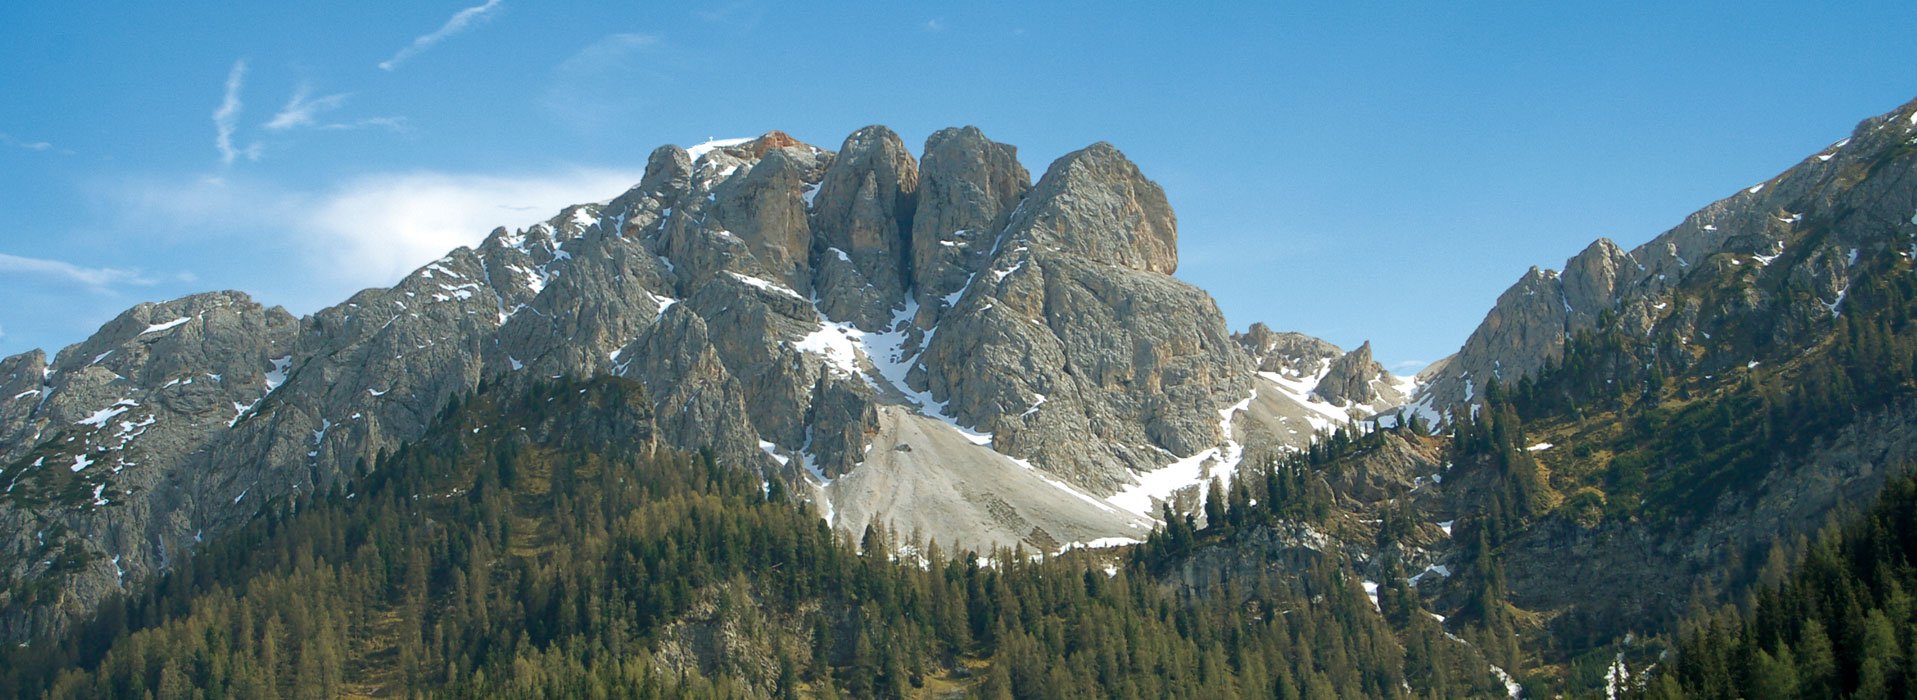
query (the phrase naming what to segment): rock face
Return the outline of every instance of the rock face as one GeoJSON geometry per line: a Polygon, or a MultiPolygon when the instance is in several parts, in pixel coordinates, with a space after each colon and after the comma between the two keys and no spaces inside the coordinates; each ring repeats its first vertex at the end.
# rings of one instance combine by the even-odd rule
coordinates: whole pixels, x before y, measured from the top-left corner
{"type": "Polygon", "coordinates": [[[1435,417],[1474,400],[1489,379],[1514,382],[1559,357],[1568,338],[1597,327],[1608,316],[1625,332],[1670,337],[1679,344],[1715,338],[1717,350],[1687,360],[1673,351],[1673,359],[1716,367],[1787,354],[1826,329],[1838,313],[1854,267],[1873,256],[1910,255],[1916,193],[1908,182],[1915,158],[1907,142],[1917,133],[1917,101],[1860,123],[1851,135],[1779,175],[1705,207],[1665,233],[1628,252],[1602,238],[1566,262],[1563,273],[1533,268],[1506,291],[1457,353],[1420,393],[1419,404],[1435,417]],[[1707,306],[1679,303],[1701,289],[1714,290],[1707,306]]]}
{"type": "Polygon", "coordinates": [[[1011,219],[988,266],[977,274],[928,344],[921,373],[914,374],[960,423],[992,434],[995,448],[1033,461],[1095,491],[1108,494],[1131,480],[1129,471],[1149,471],[1227,440],[1216,411],[1250,395],[1250,365],[1230,340],[1215,303],[1201,291],[1168,276],[1175,267],[1175,227],[1161,191],[1110,145],[1098,144],[1055,161],[1011,219]]]}
{"type": "Polygon", "coordinates": [[[919,176],[916,162],[893,131],[881,126],[869,126],[849,135],[818,189],[812,218],[821,269],[833,272],[821,278],[822,309],[834,318],[851,319],[867,330],[883,330],[892,318],[890,312],[910,284],[911,219],[915,213],[919,176]]]}
{"type": "Polygon", "coordinates": [[[1403,404],[1405,397],[1388,372],[1372,358],[1371,344],[1367,341],[1358,348],[1328,363],[1324,376],[1315,387],[1313,393],[1333,405],[1344,406],[1354,404],[1377,405],[1381,407],[1403,404]]]}
{"type": "Polygon", "coordinates": [[[1013,150],[970,127],[941,130],[927,140],[923,169],[889,129],[867,126],[832,153],[780,134],[652,151],[641,183],[603,204],[579,204],[525,230],[498,229],[401,279],[300,319],[227,292],[135,307],[50,362],[37,350],[0,363],[0,639],[23,642],[55,633],[107,597],[191,554],[197,544],[272,507],[351,482],[379,465],[379,455],[420,436],[438,412],[482,383],[507,389],[553,378],[612,374],[640,381],[653,404],[646,433],[668,447],[712,450],[720,460],[787,481],[834,526],[855,533],[874,520],[961,546],[1023,545],[1047,550],[1101,538],[1143,537],[1161,500],[1195,508],[1196,484],[1232,473],[1248,453],[1299,446],[1344,414],[1298,387],[1253,374],[1259,361],[1231,338],[1212,299],[1176,278],[1176,223],[1162,191],[1111,145],[1097,144],[1057,160],[1035,186],[1013,150]]]}
{"type": "Polygon", "coordinates": [[[1023,240],[1032,245],[1065,252],[1088,261],[1167,275],[1177,271],[1176,221],[1161,188],[1143,177],[1135,165],[1109,144],[1101,142],[1058,159],[1036,186],[1030,199],[1035,203],[1013,218],[1023,240]]]}
{"type": "Polygon", "coordinates": [[[921,314],[919,325],[934,326],[940,313],[954,305],[976,272],[987,263],[1010,216],[1030,188],[1030,175],[1017,159],[1015,147],[990,141],[975,127],[941,129],[928,138],[920,174],[917,209],[912,220],[911,249],[916,298],[921,314]]]}
{"type": "Polygon", "coordinates": [[[1328,363],[1342,355],[1343,351],[1329,342],[1297,332],[1276,332],[1263,323],[1253,323],[1245,333],[1233,334],[1233,339],[1252,357],[1258,371],[1301,376],[1317,376],[1325,370],[1328,363]]]}

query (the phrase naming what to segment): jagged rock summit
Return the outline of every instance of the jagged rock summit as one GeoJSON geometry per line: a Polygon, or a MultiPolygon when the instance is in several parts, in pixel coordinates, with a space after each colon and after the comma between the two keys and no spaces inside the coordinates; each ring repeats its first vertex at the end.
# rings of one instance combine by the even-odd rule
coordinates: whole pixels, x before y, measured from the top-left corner
{"type": "MultiPolygon", "coordinates": [[[[136,307],[49,362],[39,351],[0,360],[0,561],[9,597],[0,600],[0,638],[29,641],[58,630],[107,596],[189,555],[197,544],[273,506],[339,487],[378,467],[381,454],[420,436],[443,407],[485,383],[504,390],[566,376],[615,375],[641,382],[655,406],[645,431],[665,447],[711,450],[722,461],[786,481],[837,528],[856,532],[872,522],[962,546],[1024,545],[1041,551],[1144,537],[1161,502],[1193,509],[1205,479],[1230,476],[1249,452],[1307,445],[1314,432],[1350,419],[1376,364],[1340,360],[1289,374],[1266,371],[1272,349],[1235,342],[1210,296],[1175,278],[1177,226],[1163,191],[1112,145],[1100,143],[1058,158],[1034,184],[1012,148],[971,127],[940,130],[926,141],[922,163],[889,128],[859,128],[833,152],[778,133],[652,151],[640,184],[606,202],[568,206],[552,219],[522,230],[501,229],[420,268],[391,288],[368,290],[302,319],[229,292],[136,307]],[[1312,393],[1335,369],[1336,393],[1312,393]]],[[[1344,354],[1319,341],[1294,340],[1327,358],[1344,354]]]]}
{"type": "Polygon", "coordinates": [[[1917,137],[1917,100],[1858,124],[1853,132],[1777,176],[1749,186],[1690,215],[1672,229],[1628,251],[1608,239],[1598,239],[1565,263],[1563,272],[1532,268],[1504,293],[1456,354],[1430,367],[1417,404],[1433,419],[1476,401],[1489,380],[1516,383],[1560,357],[1568,339],[1608,324],[1637,336],[1667,339],[1663,356],[1675,370],[1699,366],[1715,371],[1783,357],[1827,328],[1840,313],[1855,269],[1872,256],[1917,256],[1910,243],[1917,209],[1902,175],[1910,172],[1913,137],[1917,137]],[[1685,302],[1706,296],[1707,306],[1685,302]]]}

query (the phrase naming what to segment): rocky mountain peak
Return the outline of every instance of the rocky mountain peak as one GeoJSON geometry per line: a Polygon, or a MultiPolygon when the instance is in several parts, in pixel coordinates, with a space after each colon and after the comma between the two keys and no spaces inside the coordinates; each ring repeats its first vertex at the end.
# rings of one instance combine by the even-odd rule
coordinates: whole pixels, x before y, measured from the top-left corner
{"type": "Polygon", "coordinates": [[[1030,174],[1018,161],[1016,147],[991,141],[975,126],[941,129],[928,137],[921,165],[917,208],[912,218],[911,261],[921,325],[930,327],[944,310],[956,304],[960,293],[988,260],[1013,211],[1031,188],[1030,174]]]}
{"type": "Polygon", "coordinates": [[[1258,371],[1301,377],[1317,376],[1328,363],[1344,354],[1340,348],[1324,340],[1298,332],[1278,332],[1261,322],[1254,322],[1245,333],[1234,334],[1232,338],[1252,357],[1258,371]]]}
{"type": "Polygon", "coordinates": [[[1312,392],[1337,407],[1355,404],[1374,405],[1381,408],[1402,403],[1405,397],[1391,381],[1390,375],[1373,357],[1371,345],[1368,339],[1357,348],[1329,362],[1325,375],[1312,392]]]}
{"type": "Polygon", "coordinates": [[[911,283],[909,236],[919,182],[918,163],[896,134],[883,126],[866,126],[847,137],[832,164],[827,167],[812,204],[811,220],[815,260],[819,270],[819,295],[831,317],[856,321],[861,327],[876,330],[890,322],[891,310],[911,283]]]}
{"type": "Polygon", "coordinates": [[[747,142],[740,147],[750,153],[752,158],[763,158],[768,151],[791,147],[805,146],[802,142],[779,130],[773,130],[747,142]]]}
{"type": "Polygon", "coordinates": [[[1143,175],[1135,165],[1111,144],[1100,142],[1061,157],[1049,166],[1011,225],[1017,237],[1035,246],[1059,250],[1086,260],[1149,272],[1171,275],[1177,269],[1177,240],[1176,219],[1161,188],[1143,175]]]}
{"type": "Polygon", "coordinates": [[[604,204],[578,204],[526,229],[496,229],[475,247],[459,247],[384,289],[369,289],[300,320],[230,292],[137,306],[52,362],[37,352],[0,360],[0,489],[0,573],[15,581],[60,577],[59,596],[30,603],[0,601],[0,639],[39,638],[129,583],[164,569],[209,536],[254,517],[265,504],[351,483],[385,453],[421,436],[436,414],[483,383],[509,391],[559,377],[609,374],[638,381],[655,406],[644,432],[677,449],[710,448],[719,461],[787,482],[835,527],[855,531],[874,519],[966,547],[1042,545],[1142,536],[1163,501],[1190,509],[1205,478],[1230,476],[1251,451],[1300,446],[1344,412],[1305,405],[1307,390],[1255,377],[1252,356],[1230,336],[1213,299],[1176,278],[1176,222],[1162,190],[1108,143],[1060,157],[1035,186],[1012,146],[993,142],[974,127],[943,129],[928,138],[922,164],[889,128],[873,125],[850,134],[835,154],[779,134],[651,150],[640,183],[604,204]],[[46,552],[71,545],[89,555],[84,571],[50,572],[46,552]],[[35,539],[42,523],[58,523],[66,535],[35,539]]]}
{"type": "Polygon", "coordinates": [[[1668,231],[1629,251],[1601,238],[1565,262],[1563,273],[1533,268],[1506,290],[1456,355],[1434,374],[1418,401],[1436,417],[1446,409],[1474,401],[1478,390],[1493,378],[1511,384],[1560,357],[1567,340],[1592,329],[1609,313],[1620,332],[1662,339],[1665,347],[1690,347],[1667,358],[1679,366],[1701,362],[1726,368],[1764,359],[1758,354],[1796,346],[1814,337],[1840,315],[1853,270],[1865,256],[1908,255],[1913,228],[1911,194],[1891,174],[1907,172],[1917,158],[1909,143],[1917,131],[1917,100],[1886,114],[1864,120],[1849,135],[1778,175],[1742,189],[1690,215],[1668,231]]]}

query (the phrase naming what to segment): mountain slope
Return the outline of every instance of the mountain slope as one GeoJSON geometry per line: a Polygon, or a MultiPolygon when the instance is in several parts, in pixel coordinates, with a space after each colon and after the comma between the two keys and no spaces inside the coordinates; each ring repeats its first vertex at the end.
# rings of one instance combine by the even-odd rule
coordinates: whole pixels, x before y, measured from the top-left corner
{"type": "Polygon", "coordinates": [[[325,696],[566,697],[953,697],[1486,697],[1505,693],[1482,658],[1391,592],[1374,608],[1342,551],[1283,544],[1273,534],[1296,531],[1267,498],[1263,510],[1241,504],[1200,533],[1197,551],[1169,552],[1170,541],[1142,553],[1166,573],[1092,552],[1031,561],[1025,549],[989,552],[996,564],[981,567],[975,554],[948,559],[938,546],[873,527],[858,546],[782,496],[783,482],[657,446],[652,404],[636,381],[602,379],[490,388],[444,412],[423,438],[328,494],[274,499],[264,516],[231,533],[60,643],[0,649],[0,692],[12,697],[180,696],[192,690],[256,698],[313,691],[325,696]],[[1235,556],[1234,538],[1266,542],[1285,568],[1235,556]]]}
{"type": "Polygon", "coordinates": [[[48,636],[110,594],[173,564],[206,538],[248,521],[273,497],[323,491],[419,435],[448,402],[481,386],[607,374],[638,380],[655,403],[661,442],[686,450],[709,449],[726,464],[785,478],[837,528],[856,532],[873,519],[970,547],[1024,544],[1051,550],[1074,542],[1140,540],[1164,499],[1194,509],[1205,478],[1230,475],[1247,452],[1303,446],[1317,430],[1351,419],[1346,410],[1310,397],[1313,377],[1260,378],[1207,294],[1176,279],[1176,224],[1162,191],[1115,149],[1102,143],[1058,159],[1034,185],[1012,149],[969,127],[934,133],[922,164],[883,126],[852,133],[835,153],[780,134],[653,151],[640,184],[607,202],[574,206],[525,231],[496,230],[475,248],[459,248],[386,289],[370,289],[301,320],[229,292],[134,308],[48,365],[38,352],[0,361],[8,401],[0,404],[0,551],[7,552],[0,598],[0,637],[18,641],[48,636]]]}
{"type": "MultiPolygon", "coordinates": [[[[1506,291],[1457,354],[1433,369],[1420,403],[1436,414],[1470,402],[1495,377],[1510,385],[1559,357],[1566,342],[1580,332],[1595,330],[1608,314],[1623,328],[1648,336],[1661,335],[1711,351],[1693,360],[1698,366],[1721,371],[1743,362],[1786,356],[1822,336],[1841,310],[1859,260],[1909,257],[1917,222],[1917,191],[1911,180],[1912,137],[1917,135],[1917,102],[1859,123],[1852,134],[1787,171],[1701,209],[1670,230],[1628,252],[1602,238],[1566,262],[1563,272],[1533,269],[1506,291]],[[1672,304],[1681,287],[1708,284],[1723,287],[1709,308],[1672,304]]],[[[1670,347],[1673,357],[1690,351],[1670,347]]]]}
{"type": "Polygon", "coordinates": [[[1431,502],[1415,508],[1413,518],[1451,523],[1454,539],[1441,558],[1451,571],[1478,571],[1420,585],[1434,608],[1451,614],[1508,606],[1479,627],[1514,637],[1531,673],[1577,691],[1597,688],[1619,650],[1640,659],[1664,646],[1687,613],[1742,600],[1774,545],[1814,532],[1848,504],[1871,501],[1889,477],[1917,457],[1917,270],[1917,216],[1917,102],[1861,124],[1851,139],[1774,179],[1688,217],[1684,225],[1629,254],[1601,241],[1573,259],[1563,276],[1534,272],[1506,293],[1459,356],[1437,370],[1419,405],[1451,408],[1454,447],[1431,502]]]}

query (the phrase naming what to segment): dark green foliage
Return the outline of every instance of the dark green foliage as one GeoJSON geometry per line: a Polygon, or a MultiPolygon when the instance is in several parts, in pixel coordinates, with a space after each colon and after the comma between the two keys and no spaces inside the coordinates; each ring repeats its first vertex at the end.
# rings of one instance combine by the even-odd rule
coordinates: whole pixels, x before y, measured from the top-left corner
{"type": "Polygon", "coordinates": [[[1917,587],[1917,477],[1906,475],[1891,479],[1870,512],[1839,530],[1829,530],[1812,545],[1796,572],[1781,584],[1761,588],[1748,612],[1727,611],[1695,622],[1679,648],[1678,660],[1665,678],[1647,688],[1646,696],[1660,698],[1816,697],[1905,698],[1917,691],[1917,660],[1910,654],[1917,641],[1917,611],[1909,592],[1917,587]]]}
{"type": "MultiPolygon", "coordinates": [[[[1707,515],[1721,497],[1759,482],[1779,458],[1801,454],[1864,415],[1917,397],[1917,277],[1908,261],[1894,255],[1871,255],[1860,259],[1838,315],[1814,320],[1815,331],[1777,343],[1781,312],[1748,317],[1721,310],[1741,305],[1718,299],[1741,286],[1694,279],[1676,293],[1671,319],[1685,318],[1685,304],[1711,311],[1697,321],[1699,327],[1715,327],[1718,333],[1687,337],[1692,332],[1666,323],[1647,336],[1625,330],[1609,312],[1601,316],[1596,329],[1573,338],[1556,361],[1525,379],[1498,404],[1508,403],[1521,419],[1611,429],[1582,431],[1600,443],[1578,445],[1587,454],[1601,447],[1613,454],[1596,485],[1607,495],[1609,518],[1631,518],[1670,525],[1707,515]],[[1603,415],[1609,420],[1586,424],[1603,415]]],[[[1782,283],[1760,280],[1759,287],[1782,283]]]]}
{"type": "MultiPolygon", "coordinates": [[[[253,522],[220,539],[130,599],[114,602],[69,638],[0,652],[0,697],[330,697],[345,694],[463,697],[895,697],[956,692],[997,697],[1449,697],[1496,692],[1475,652],[1449,641],[1402,585],[1390,592],[1389,620],[1370,608],[1352,575],[1335,562],[1243,580],[1195,596],[1129,566],[1109,574],[1089,556],[1034,560],[1019,550],[993,552],[994,566],[945,556],[936,543],[901,542],[881,525],[867,528],[862,553],[803,507],[784,500],[784,486],[699,456],[655,452],[631,427],[649,404],[629,381],[545,385],[505,398],[484,394],[451,405],[425,439],[375,463],[365,475],[326,496],[274,502],[253,522]],[[924,557],[924,567],[892,559],[902,545],[924,557]]],[[[1184,551],[1252,530],[1279,514],[1322,515],[1323,485],[1300,468],[1276,468],[1216,496],[1208,529],[1180,516],[1147,549],[1184,551]]]]}

